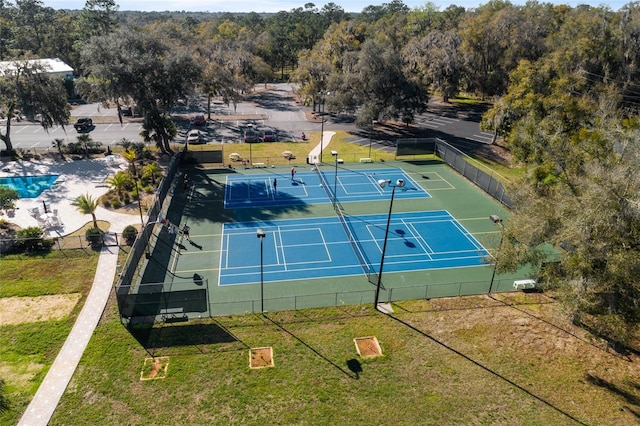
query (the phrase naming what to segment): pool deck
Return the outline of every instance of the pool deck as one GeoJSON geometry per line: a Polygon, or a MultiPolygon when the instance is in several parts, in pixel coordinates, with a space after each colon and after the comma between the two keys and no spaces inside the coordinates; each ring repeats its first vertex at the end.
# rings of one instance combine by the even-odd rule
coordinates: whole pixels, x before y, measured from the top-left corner
{"type": "MultiPolygon", "coordinates": [[[[41,216],[44,212],[45,203],[49,212],[57,211],[57,216],[61,225],[46,227],[46,235],[50,237],[66,235],[79,229],[92,220],[90,215],[81,214],[72,203],[79,195],[88,194],[96,199],[107,193],[109,189],[106,183],[106,179],[127,167],[126,161],[116,155],[109,158],[99,158],[87,160],[45,161],[32,160],[28,161],[1,162],[0,177],[32,176],[54,174],[59,176],[52,188],[44,191],[39,197],[19,199],[15,203],[17,208],[12,212],[6,212],[0,211],[0,219],[4,219],[23,228],[34,226],[42,226],[43,221],[38,219],[30,214],[30,210],[37,207],[41,216]]],[[[97,220],[109,221],[111,225],[108,231],[120,233],[126,226],[140,223],[139,214],[128,214],[118,213],[99,206],[95,211],[97,220]]]]}

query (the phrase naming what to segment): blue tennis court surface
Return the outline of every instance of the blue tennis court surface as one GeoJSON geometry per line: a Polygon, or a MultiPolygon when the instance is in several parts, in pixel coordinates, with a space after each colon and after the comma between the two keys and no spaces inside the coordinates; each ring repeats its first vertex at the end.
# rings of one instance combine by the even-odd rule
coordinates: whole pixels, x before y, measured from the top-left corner
{"type": "Polygon", "coordinates": [[[396,198],[430,198],[429,194],[400,168],[387,168],[383,169],[360,170],[356,171],[341,169],[337,171],[328,169],[321,172],[322,176],[317,172],[304,172],[296,173],[293,180],[290,174],[269,173],[254,175],[228,176],[225,191],[225,208],[229,209],[325,203],[332,202],[326,190],[332,193],[336,193],[339,202],[379,200],[384,191],[376,182],[381,179],[389,179],[395,181],[402,178],[406,184],[401,190],[396,191],[396,198]]]}
{"type": "MultiPolygon", "coordinates": [[[[267,223],[259,222],[229,223],[223,226],[219,281],[219,285],[260,283],[260,241],[255,233],[258,228],[264,229],[267,235],[263,242],[263,268],[264,282],[336,277],[363,274],[363,269],[344,229],[337,217],[272,221],[267,223]]],[[[385,272],[395,272],[445,268],[480,266],[488,253],[476,239],[454,218],[446,210],[392,214],[385,260],[385,272]]],[[[363,215],[345,217],[365,261],[364,269],[378,272],[386,226],[387,215],[363,215]]]]}

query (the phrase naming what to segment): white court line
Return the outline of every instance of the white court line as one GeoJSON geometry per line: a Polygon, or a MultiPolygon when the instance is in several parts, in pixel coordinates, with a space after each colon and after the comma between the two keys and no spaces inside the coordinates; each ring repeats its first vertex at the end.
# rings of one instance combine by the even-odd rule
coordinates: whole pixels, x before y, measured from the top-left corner
{"type": "Polygon", "coordinates": [[[279,246],[276,241],[275,247],[276,255],[276,263],[278,264],[282,264],[284,268],[285,271],[287,271],[287,263],[285,258],[284,247],[282,236],[281,228],[282,227],[278,226],[276,231],[274,231],[274,242],[276,239],[276,235],[279,242],[279,246]],[[280,262],[279,255],[279,251],[281,251],[282,263],[280,262]]]}
{"type": "Polygon", "coordinates": [[[435,252],[433,250],[430,246],[426,240],[419,232],[415,227],[412,222],[407,222],[403,219],[401,219],[411,234],[418,242],[423,249],[426,255],[432,260],[431,254],[435,252]]]}

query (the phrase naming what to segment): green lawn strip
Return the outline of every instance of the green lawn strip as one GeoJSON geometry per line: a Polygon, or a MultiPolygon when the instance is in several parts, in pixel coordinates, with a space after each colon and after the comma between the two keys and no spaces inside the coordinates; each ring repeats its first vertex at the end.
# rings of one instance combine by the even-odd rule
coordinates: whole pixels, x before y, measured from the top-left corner
{"type": "MultiPolygon", "coordinates": [[[[580,383],[585,370],[578,367],[582,359],[580,354],[570,353],[551,358],[548,366],[540,354],[520,353],[517,342],[501,343],[497,352],[491,324],[470,324],[469,330],[440,332],[437,328],[438,318],[451,314],[442,311],[423,310],[398,314],[398,318],[410,326],[361,306],[266,314],[267,318],[256,315],[224,317],[172,326],[157,325],[152,332],[131,334],[118,320],[113,306],[94,334],[80,367],[53,418],[52,424],[84,424],[101,419],[111,424],[398,424],[571,424],[568,414],[588,423],[600,416],[609,424],[631,419],[616,408],[603,413],[591,409],[588,399],[601,399],[603,404],[615,404],[616,398],[605,390],[580,383]],[[145,358],[151,355],[171,357],[167,379],[141,382],[139,378],[145,358]],[[383,351],[383,357],[364,360],[358,357],[352,338],[373,335],[378,338],[383,351]],[[249,370],[249,348],[273,346],[275,368],[249,370]],[[357,360],[361,370],[356,376],[353,360],[357,360]],[[574,396],[574,392],[584,392],[589,395],[574,396]]],[[[462,316],[466,310],[451,311],[462,316]]]]}
{"type": "MultiPolygon", "coordinates": [[[[4,395],[9,399],[9,410],[0,414],[0,424],[16,424],[41,383],[67,337],[84,302],[76,304],[71,314],[63,319],[55,321],[46,321],[0,326],[0,378],[4,379],[5,387],[4,395]]],[[[92,285],[99,256],[90,250],[71,250],[59,251],[55,250],[49,253],[5,256],[0,261],[0,297],[25,296],[37,297],[42,295],[80,293],[86,297],[92,285]]]]}
{"type": "Polygon", "coordinates": [[[92,285],[99,256],[96,252],[88,250],[71,250],[63,252],[54,251],[49,255],[38,258],[32,258],[23,256],[17,257],[3,257],[0,261],[0,297],[23,296],[37,296],[55,294],[65,294],[81,292],[86,294],[92,285]]]}
{"type": "Polygon", "coordinates": [[[0,414],[0,424],[16,424],[29,402],[33,397],[62,346],[73,325],[73,319],[68,318],[58,321],[51,321],[5,326],[0,327],[0,378],[4,379],[5,387],[4,393],[9,401],[9,410],[0,414]]]}

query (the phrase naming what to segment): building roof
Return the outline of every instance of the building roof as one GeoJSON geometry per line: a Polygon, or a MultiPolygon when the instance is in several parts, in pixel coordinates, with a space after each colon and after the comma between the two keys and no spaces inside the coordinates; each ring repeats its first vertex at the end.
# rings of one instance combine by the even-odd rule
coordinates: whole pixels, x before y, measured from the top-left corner
{"type": "Polygon", "coordinates": [[[58,58],[49,58],[45,59],[32,59],[28,60],[2,61],[0,63],[0,75],[2,75],[8,70],[16,69],[17,64],[25,62],[30,65],[40,65],[46,70],[46,74],[53,76],[59,75],[60,76],[65,76],[74,72],[73,68],[58,58]]]}

